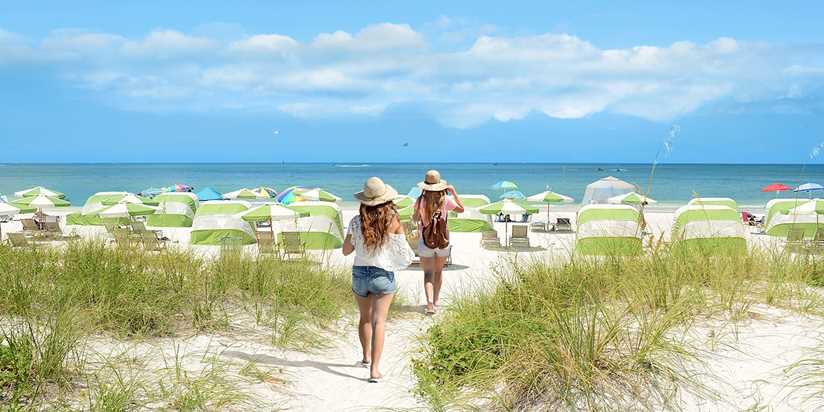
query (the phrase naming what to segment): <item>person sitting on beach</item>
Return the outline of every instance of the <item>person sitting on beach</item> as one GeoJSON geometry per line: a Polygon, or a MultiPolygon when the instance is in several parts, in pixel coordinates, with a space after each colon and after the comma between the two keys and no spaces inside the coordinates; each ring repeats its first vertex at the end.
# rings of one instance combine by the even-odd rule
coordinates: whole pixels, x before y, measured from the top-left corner
{"type": "Polygon", "coordinates": [[[442,284],[442,274],[444,265],[451,252],[451,246],[449,242],[449,234],[446,222],[450,210],[460,214],[465,210],[463,204],[454,187],[441,178],[440,173],[436,170],[431,170],[426,173],[424,181],[417,184],[422,191],[414,206],[413,221],[418,223],[420,238],[418,246],[420,259],[424,274],[424,289],[427,303],[426,314],[434,314],[439,302],[440,291],[442,284]],[[438,239],[436,245],[431,238],[427,240],[428,234],[438,239]]]}
{"type": "Polygon", "coordinates": [[[355,257],[352,272],[352,289],[359,307],[360,315],[358,332],[362,350],[362,359],[359,364],[370,369],[369,382],[376,383],[381,379],[380,368],[380,361],[384,343],[384,326],[388,311],[397,287],[394,271],[405,269],[410,265],[414,257],[414,253],[408,245],[397,211],[392,201],[399,193],[376,177],[371,177],[365,183],[362,191],[355,194],[355,198],[360,201],[359,215],[354,217],[350,222],[343,246],[343,254],[347,256],[355,252],[355,257]]]}

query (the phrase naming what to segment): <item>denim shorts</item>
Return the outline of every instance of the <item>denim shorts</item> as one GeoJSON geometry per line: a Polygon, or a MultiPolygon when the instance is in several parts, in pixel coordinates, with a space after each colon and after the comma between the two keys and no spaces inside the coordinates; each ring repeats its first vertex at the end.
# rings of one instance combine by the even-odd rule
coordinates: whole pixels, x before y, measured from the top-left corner
{"type": "Polygon", "coordinates": [[[389,294],[393,293],[397,290],[397,286],[394,273],[374,266],[353,266],[352,273],[352,292],[361,297],[367,297],[369,293],[376,294],[389,294]]]}

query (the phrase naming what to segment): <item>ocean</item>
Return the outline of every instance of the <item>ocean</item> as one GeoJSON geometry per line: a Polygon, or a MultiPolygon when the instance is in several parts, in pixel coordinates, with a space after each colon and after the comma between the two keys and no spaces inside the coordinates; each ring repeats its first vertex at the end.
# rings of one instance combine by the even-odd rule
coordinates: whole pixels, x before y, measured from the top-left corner
{"type": "Polygon", "coordinates": [[[549,189],[580,200],[588,183],[609,175],[637,184],[663,205],[683,204],[694,196],[711,197],[717,196],[732,197],[742,205],[761,206],[776,194],[760,192],[761,187],[776,181],[793,186],[805,182],[818,182],[824,184],[824,165],[659,164],[653,177],[650,164],[596,164],[472,163],[424,164],[420,163],[392,164],[286,163],[185,163],[133,164],[0,164],[0,193],[9,195],[18,190],[38,185],[64,192],[75,205],[81,205],[87,197],[98,191],[122,191],[137,192],[150,187],[160,187],[178,183],[188,184],[198,189],[209,186],[223,193],[245,187],[269,186],[280,190],[292,185],[323,187],[349,201],[369,176],[379,176],[404,194],[431,168],[440,170],[444,179],[455,185],[459,193],[484,194],[495,200],[500,193],[490,189],[498,180],[515,181],[526,195],[549,189]]]}

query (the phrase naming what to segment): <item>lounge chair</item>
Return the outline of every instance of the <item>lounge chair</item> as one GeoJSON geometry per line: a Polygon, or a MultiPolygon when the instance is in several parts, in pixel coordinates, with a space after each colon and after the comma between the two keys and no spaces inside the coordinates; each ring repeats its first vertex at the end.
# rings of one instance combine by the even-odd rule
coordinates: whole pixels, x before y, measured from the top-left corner
{"type": "Polygon", "coordinates": [[[509,247],[522,247],[529,248],[530,246],[528,235],[528,225],[512,225],[512,231],[509,242],[509,247]]]}
{"type": "Polygon", "coordinates": [[[815,233],[813,239],[808,246],[811,252],[819,253],[824,251],[824,229],[818,228],[815,233]]]}
{"type": "Polygon", "coordinates": [[[127,247],[127,248],[131,246],[131,242],[129,230],[124,228],[114,227],[112,230],[112,236],[116,245],[119,247],[127,247]]]}
{"type": "Polygon", "coordinates": [[[797,253],[805,249],[804,234],[805,234],[804,229],[792,229],[788,231],[785,246],[785,250],[789,252],[797,253]]]}
{"type": "Polygon", "coordinates": [[[166,249],[166,242],[160,239],[155,232],[151,231],[142,231],[141,238],[144,250],[147,251],[161,252],[166,249]]]}
{"type": "Polygon", "coordinates": [[[63,232],[59,225],[59,222],[55,221],[45,221],[44,224],[44,235],[49,238],[55,239],[59,239],[63,237],[63,232]]]}
{"type": "Polygon", "coordinates": [[[276,246],[275,237],[271,231],[259,231],[256,233],[259,253],[264,254],[277,254],[278,252],[276,246]]]}
{"type": "Polygon", "coordinates": [[[20,221],[23,227],[24,232],[28,232],[31,234],[41,233],[41,229],[39,225],[34,221],[35,220],[30,218],[28,219],[21,219],[20,221]]]}
{"type": "Polygon", "coordinates": [[[497,231],[491,230],[482,232],[481,242],[481,246],[486,249],[496,249],[500,247],[500,241],[498,237],[497,231]]]}
{"type": "Polygon", "coordinates": [[[569,218],[557,218],[554,226],[554,230],[557,231],[563,231],[568,232],[572,231],[572,227],[571,222],[569,218]]]}
{"type": "Polygon", "coordinates": [[[34,245],[34,243],[30,243],[23,233],[17,232],[10,232],[6,234],[11,245],[11,246],[15,248],[20,247],[30,247],[34,245]]]}
{"type": "Polygon", "coordinates": [[[284,257],[287,258],[291,255],[297,255],[302,258],[306,256],[306,251],[305,244],[302,240],[299,232],[282,232],[281,235],[280,249],[283,253],[284,257]]]}

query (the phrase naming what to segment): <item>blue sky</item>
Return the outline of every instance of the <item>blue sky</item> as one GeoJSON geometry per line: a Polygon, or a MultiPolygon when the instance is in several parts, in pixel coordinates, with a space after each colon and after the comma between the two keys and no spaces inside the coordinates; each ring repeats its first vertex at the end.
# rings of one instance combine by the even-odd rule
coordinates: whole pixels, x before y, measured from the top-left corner
{"type": "Polygon", "coordinates": [[[810,150],[824,138],[824,29],[820,23],[824,8],[819,2],[606,2],[433,2],[329,2],[199,1],[196,7],[184,2],[36,1],[0,5],[0,162],[213,161],[447,161],[652,162],[673,124],[680,127],[669,162],[808,162],[810,150]]]}

